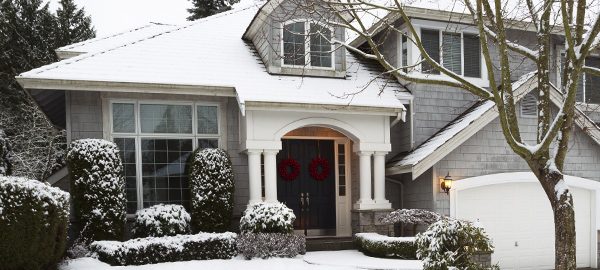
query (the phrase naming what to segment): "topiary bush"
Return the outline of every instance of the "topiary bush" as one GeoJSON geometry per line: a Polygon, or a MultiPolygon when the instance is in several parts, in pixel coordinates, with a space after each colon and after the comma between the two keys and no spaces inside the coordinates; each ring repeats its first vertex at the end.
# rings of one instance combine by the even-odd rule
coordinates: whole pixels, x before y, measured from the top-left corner
{"type": "Polygon", "coordinates": [[[10,143],[3,130],[1,128],[0,130],[0,176],[7,176],[12,174],[12,163],[11,165],[12,160],[10,151],[11,149],[10,143]]]}
{"type": "Polygon", "coordinates": [[[119,155],[119,150],[114,143],[99,139],[84,139],[71,142],[67,157],[67,162],[73,206],[73,214],[75,223],[86,230],[80,230],[80,238],[94,240],[119,240],[123,239],[126,217],[125,183],[123,175],[123,167],[119,155]]]}
{"type": "Polygon", "coordinates": [[[65,248],[67,235],[67,225],[69,214],[69,194],[59,189],[42,182],[25,178],[0,176],[0,269],[53,269],[60,260],[65,248]]]}
{"type": "Polygon", "coordinates": [[[274,233],[247,233],[239,236],[236,241],[238,251],[248,260],[254,258],[259,258],[266,259],[272,257],[279,257],[292,258],[300,254],[306,254],[306,241],[304,236],[290,234],[274,233]]]}
{"type": "Polygon", "coordinates": [[[226,259],[231,259],[237,255],[237,251],[235,246],[237,234],[229,232],[224,233],[201,233],[193,235],[182,235],[162,237],[157,238],[153,237],[133,239],[125,242],[109,241],[96,241],[91,244],[91,250],[95,253],[99,260],[115,266],[120,265],[139,265],[166,262],[197,260],[226,259]]]}
{"type": "Polygon", "coordinates": [[[191,201],[191,211],[192,223],[196,231],[211,232],[223,232],[228,230],[231,222],[233,212],[234,200],[234,178],[230,158],[228,154],[225,150],[221,149],[205,148],[207,149],[196,149],[190,159],[189,166],[191,201]]]}
{"type": "Polygon", "coordinates": [[[151,207],[139,210],[135,213],[135,220],[132,230],[135,238],[146,237],[151,237],[172,236],[180,234],[190,234],[190,216],[183,206],[171,204],[159,204],[151,207]]]}
{"type": "Polygon", "coordinates": [[[423,261],[424,270],[453,269],[486,269],[488,268],[472,262],[472,256],[475,251],[488,252],[493,252],[493,247],[492,242],[482,228],[477,227],[468,222],[456,220],[448,220],[444,219],[433,224],[428,228],[426,232],[417,235],[416,239],[417,251],[417,258],[423,261]]]}
{"type": "Polygon", "coordinates": [[[415,237],[390,237],[374,233],[357,233],[355,236],[355,241],[360,251],[369,256],[380,257],[384,258],[393,257],[413,260],[417,258],[416,255],[417,247],[415,244],[415,237]]]}
{"type": "Polygon", "coordinates": [[[296,218],[292,210],[282,203],[256,203],[246,210],[240,221],[240,230],[242,234],[249,233],[286,233],[290,234],[293,233],[293,223],[296,218]]]}

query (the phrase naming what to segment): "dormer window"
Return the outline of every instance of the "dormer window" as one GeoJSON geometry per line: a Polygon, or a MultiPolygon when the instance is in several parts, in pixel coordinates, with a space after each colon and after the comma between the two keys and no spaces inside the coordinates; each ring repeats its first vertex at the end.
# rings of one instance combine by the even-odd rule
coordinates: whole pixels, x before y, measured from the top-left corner
{"type": "Polygon", "coordinates": [[[332,45],[328,42],[332,36],[332,30],[326,26],[312,22],[304,21],[299,22],[296,21],[285,24],[283,28],[283,66],[311,67],[328,68],[333,68],[333,58],[332,45]]]}
{"type": "MultiPolygon", "coordinates": [[[[421,29],[421,41],[424,48],[428,55],[435,61],[439,63],[445,68],[457,74],[465,77],[478,78],[482,78],[481,67],[481,52],[480,43],[478,35],[474,34],[452,32],[448,32],[440,30],[425,29],[421,29]]],[[[421,67],[422,73],[435,74],[441,74],[438,70],[433,69],[427,62],[422,62],[421,67]]]]}
{"type": "MultiPolygon", "coordinates": [[[[578,85],[577,88],[576,101],[588,104],[600,104],[600,77],[592,74],[585,73],[579,77],[578,85]]],[[[600,68],[600,57],[596,56],[590,56],[585,58],[585,66],[596,68],[600,68]]],[[[557,77],[562,79],[564,63],[565,61],[565,55],[563,50],[560,55],[561,56],[560,75],[557,77]]],[[[557,85],[561,85],[560,80],[557,85]]]]}

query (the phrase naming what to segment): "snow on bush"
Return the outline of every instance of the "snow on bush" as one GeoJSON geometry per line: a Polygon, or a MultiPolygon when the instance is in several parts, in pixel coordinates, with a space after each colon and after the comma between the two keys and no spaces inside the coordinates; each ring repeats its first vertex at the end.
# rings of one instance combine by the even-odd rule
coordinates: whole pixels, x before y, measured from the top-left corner
{"type": "Polygon", "coordinates": [[[67,225],[69,214],[69,194],[46,183],[25,178],[17,177],[0,176],[0,269],[52,269],[60,259],[65,249],[67,232],[67,225]]]}
{"type": "Polygon", "coordinates": [[[245,259],[249,260],[253,258],[259,258],[266,259],[272,257],[279,257],[292,258],[300,254],[306,254],[306,241],[304,236],[290,234],[274,233],[247,233],[239,236],[236,241],[239,252],[243,255],[245,259]]]}
{"type": "Polygon", "coordinates": [[[115,144],[106,140],[94,139],[83,139],[72,142],[67,157],[67,164],[69,173],[70,187],[73,203],[73,213],[75,223],[86,230],[80,230],[80,237],[92,240],[119,240],[123,237],[126,215],[125,183],[123,175],[123,167],[119,155],[119,150],[115,144]]]}
{"type": "Polygon", "coordinates": [[[357,233],[355,236],[355,240],[360,251],[370,256],[379,257],[395,257],[403,259],[416,259],[416,252],[417,248],[415,244],[415,237],[390,237],[374,233],[357,233]]]}
{"type": "Polygon", "coordinates": [[[469,222],[456,220],[440,220],[429,227],[426,232],[417,235],[416,239],[417,251],[417,256],[423,263],[425,270],[432,269],[486,269],[486,268],[472,261],[472,254],[476,251],[489,252],[493,252],[493,247],[492,242],[482,228],[475,226],[469,222]]]}
{"type": "Polygon", "coordinates": [[[10,150],[10,143],[3,130],[1,128],[0,130],[0,176],[6,176],[11,175],[12,167],[12,163],[11,165],[12,160],[10,150]]]}
{"type": "Polygon", "coordinates": [[[293,233],[293,223],[296,218],[292,210],[282,203],[257,203],[245,211],[240,221],[240,230],[242,234],[249,233],[293,233]]]}
{"type": "Polygon", "coordinates": [[[143,237],[151,237],[172,236],[180,234],[190,234],[190,216],[183,206],[171,204],[159,204],[151,207],[139,210],[135,213],[135,220],[133,228],[134,237],[138,238],[143,237]]]}
{"type": "Polygon", "coordinates": [[[428,226],[440,220],[444,217],[437,213],[421,209],[399,209],[390,213],[386,216],[381,219],[381,223],[396,224],[394,223],[413,224],[413,235],[416,235],[417,225],[424,225],[428,226]]]}
{"type": "Polygon", "coordinates": [[[227,152],[222,149],[217,149],[207,148],[205,149],[196,149],[191,157],[189,166],[191,197],[191,209],[192,223],[196,231],[213,232],[223,232],[228,230],[231,222],[233,212],[234,200],[234,178],[230,158],[227,152]]]}
{"type": "Polygon", "coordinates": [[[201,233],[193,235],[182,235],[162,237],[157,238],[153,237],[133,239],[125,242],[109,241],[96,241],[91,244],[92,251],[97,258],[102,261],[114,266],[121,265],[137,265],[180,261],[199,260],[222,259],[231,259],[237,255],[236,246],[235,245],[237,234],[229,232],[224,233],[201,233]]]}

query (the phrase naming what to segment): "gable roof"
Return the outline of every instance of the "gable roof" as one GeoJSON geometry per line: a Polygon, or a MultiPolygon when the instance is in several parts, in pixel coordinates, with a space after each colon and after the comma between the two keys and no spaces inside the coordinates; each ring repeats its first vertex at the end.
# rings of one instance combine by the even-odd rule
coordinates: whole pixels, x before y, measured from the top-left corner
{"type": "Polygon", "coordinates": [[[405,107],[394,96],[394,91],[406,91],[396,82],[387,82],[386,91],[381,91],[384,82],[378,78],[379,74],[362,65],[360,60],[347,53],[347,77],[343,79],[274,75],[268,74],[259,57],[253,55],[254,47],[241,38],[248,24],[258,9],[252,6],[217,14],[188,24],[138,38],[116,47],[93,51],[23,73],[16,78],[25,89],[51,89],[172,93],[236,97],[243,112],[255,106],[300,107],[304,110],[324,110],[335,109],[397,116],[405,107]]]}
{"type": "MultiPolygon", "coordinates": [[[[493,101],[479,101],[474,105],[412,151],[407,153],[402,153],[391,159],[386,165],[386,174],[390,175],[404,173],[412,173],[413,180],[415,179],[463,143],[474,135],[498,116],[497,107],[493,101]]],[[[593,139],[596,143],[600,145],[600,128],[587,116],[579,108],[575,108],[575,121],[580,128],[593,139]]],[[[537,84],[537,76],[533,73],[529,73],[513,84],[514,92],[517,102],[528,93],[536,88],[537,84]]],[[[561,105],[564,98],[562,93],[553,86],[551,89],[551,101],[557,106],[561,105]]]]}

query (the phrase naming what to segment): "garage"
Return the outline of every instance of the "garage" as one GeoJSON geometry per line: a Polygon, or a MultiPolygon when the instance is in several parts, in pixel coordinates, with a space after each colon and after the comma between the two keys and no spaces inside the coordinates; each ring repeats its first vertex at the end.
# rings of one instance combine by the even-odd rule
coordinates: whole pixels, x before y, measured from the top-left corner
{"type": "MultiPolygon", "coordinates": [[[[462,219],[481,222],[487,232],[493,240],[495,251],[492,256],[492,264],[498,263],[501,269],[554,269],[554,225],[552,212],[550,204],[540,184],[532,173],[505,173],[471,178],[455,181],[451,193],[451,216],[462,219]]],[[[577,244],[577,267],[596,267],[597,254],[596,199],[597,192],[600,183],[582,178],[566,176],[565,179],[574,196],[576,222],[577,244]]]]}

